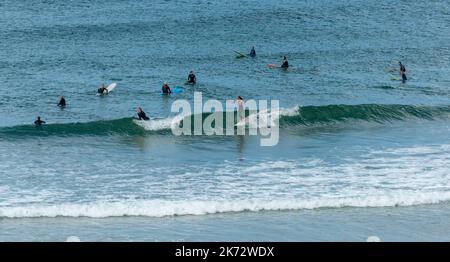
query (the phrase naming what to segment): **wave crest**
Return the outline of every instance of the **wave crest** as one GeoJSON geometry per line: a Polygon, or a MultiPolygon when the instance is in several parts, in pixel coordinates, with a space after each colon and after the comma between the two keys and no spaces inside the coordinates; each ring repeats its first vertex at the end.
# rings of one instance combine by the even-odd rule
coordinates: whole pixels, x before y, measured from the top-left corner
{"type": "MultiPolygon", "coordinates": [[[[305,106],[289,108],[281,108],[278,113],[263,111],[252,113],[247,112],[249,123],[253,123],[256,126],[255,122],[267,119],[273,120],[278,118],[280,127],[305,126],[314,126],[340,124],[357,121],[372,122],[379,123],[397,121],[405,121],[409,119],[420,119],[433,120],[439,118],[448,118],[450,115],[450,106],[425,106],[365,104],[361,105],[337,105],[315,106],[305,106]],[[266,117],[271,115],[271,119],[266,117]]],[[[194,123],[193,119],[195,115],[178,115],[165,118],[155,119],[148,121],[139,121],[132,118],[124,118],[112,120],[106,120],[83,123],[48,124],[43,126],[42,130],[36,128],[32,125],[26,125],[0,128],[0,135],[16,136],[25,137],[23,136],[78,135],[96,135],[100,136],[113,134],[126,135],[144,135],[151,131],[156,131],[169,130],[182,123],[188,118],[191,118],[191,124],[194,123]]],[[[224,112],[216,112],[214,113],[203,113],[201,116],[203,120],[212,114],[222,114],[223,119],[225,120],[224,112]]],[[[262,123],[261,126],[274,126],[273,122],[269,123],[262,123]]],[[[224,122],[223,127],[226,128],[226,123],[224,122]]],[[[236,112],[234,112],[236,120],[236,112]]]]}

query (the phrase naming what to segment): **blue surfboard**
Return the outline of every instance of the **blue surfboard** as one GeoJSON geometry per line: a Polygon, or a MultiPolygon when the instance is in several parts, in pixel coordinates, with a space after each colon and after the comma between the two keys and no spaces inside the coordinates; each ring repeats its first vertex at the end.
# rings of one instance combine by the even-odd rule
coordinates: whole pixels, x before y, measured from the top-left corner
{"type": "MultiPolygon", "coordinates": [[[[184,91],[184,88],[180,86],[176,86],[173,88],[171,88],[172,94],[181,93],[184,91]]],[[[160,92],[162,93],[160,94],[167,95],[167,93],[160,92]]]]}

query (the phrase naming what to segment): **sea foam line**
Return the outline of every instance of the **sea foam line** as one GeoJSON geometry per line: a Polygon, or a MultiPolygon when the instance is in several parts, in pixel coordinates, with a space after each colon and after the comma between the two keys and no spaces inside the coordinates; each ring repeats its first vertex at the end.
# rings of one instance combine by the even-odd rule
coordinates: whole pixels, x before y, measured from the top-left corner
{"type": "Polygon", "coordinates": [[[50,205],[30,205],[14,207],[0,207],[0,217],[7,218],[56,217],[87,217],[98,218],[132,216],[161,217],[170,216],[193,215],[201,215],[232,212],[283,210],[293,210],[327,208],[360,207],[383,207],[406,206],[429,204],[435,204],[450,201],[450,192],[431,192],[427,193],[408,191],[406,192],[400,192],[380,194],[362,197],[330,198],[317,198],[297,200],[296,199],[276,200],[222,200],[216,201],[186,200],[180,201],[158,200],[150,200],[110,202],[98,202],[78,204],[74,203],[50,205]]]}

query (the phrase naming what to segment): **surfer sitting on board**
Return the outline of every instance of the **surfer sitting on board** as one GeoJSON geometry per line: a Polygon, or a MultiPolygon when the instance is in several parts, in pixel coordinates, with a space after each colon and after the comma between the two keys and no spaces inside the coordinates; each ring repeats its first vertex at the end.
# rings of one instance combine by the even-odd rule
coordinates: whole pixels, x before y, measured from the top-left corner
{"type": "Polygon", "coordinates": [[[57,106],[61,107],[65,107],[66,105],[66,101],[64,97],[65,96],[61,96],[59,102],[57,106]]]}
{"type": "Polygon", "coordinates": [[[101,94],[107,93],[108,91],[105,85],[106,84],[102,84],[98,89],[98,93],[101,94]]]}
{"type": "Polygon", "coordinates": [[[255,47],[253,46],[249,54],[251,57],[255,57],[256,55],[255,47]]]}
{"type": "Polygon", "coordinates": [[[404,65],[399,61],[400,70],[400,74],[402,78],[402,82],[405,82],[407,80],[406,73],[406,69],[404,65]]]}
{"type": "Polygon", "coordinates": [[[137,113],[139,120],[149,120],[149,116],[148,118],[146,114],[141,107],[138,107],[137,109],[137,113]]]}
{"type": "Polygon", "coordinates": [[[35,126],[38,127],[39,127],[43,124],[45,124],[45,121],[41,120],[41,118],[39,115],[36,120],[34,122],[35,126]]]}
{"type": "Polygon", "coordinates": [[[162,93],[167,94],[173,93],[172,92],[167,82],[164,82],[163,86],[162,87],[162,93]]]}
{"type": "Polygon", "coordinates": [[[190,71],[189,76],[188,74],[188,79],[187,83],[191,84],[195,84],[196,82],[196,74],[195,76],[194,71],[190,71]]]}
{"type": "Polygon", "coordinates": [[[287,69],[289,66],[288,60],[286,56],[284,56],[283,61],[281,67],[282,68],[283,68],[287,69]]]}

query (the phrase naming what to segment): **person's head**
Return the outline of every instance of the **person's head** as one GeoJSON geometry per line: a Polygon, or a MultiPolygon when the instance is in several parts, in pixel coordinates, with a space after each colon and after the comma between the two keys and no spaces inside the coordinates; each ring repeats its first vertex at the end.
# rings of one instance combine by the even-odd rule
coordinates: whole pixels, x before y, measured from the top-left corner
{"type": "Polygon", "coordinates": [[[286,60],[287,60],[287,57],[285,55],[283,59],[286,60]]]}
{"type": "Polygon", "coordinates": [[[244,99],[240,96],[237,96],[237,100],[242,100],[244,99]]]}
{"type": "Polygon", "coordinates": [[[41,120],[41,117],[39,116],[38,115],[37,120],[41,120]]]}
{"type": "Polygon", "coordinates": [[[60,98],[61,100],[64,99],[64,96],[61,96],[60,98]]]}
{"type": "Polygon", "coordinates": [[[137,107],[137,112],[142,112],[143,111],[141,107],[137,107]]]}
{"type": "Polygon", "coordinates": [[[256,47],[252,46],[252,50],[256,49],[254,48],[256,47]]]}
{"type": "Polygon", "coordinates": [[[166,80],[163,84],[164,86],[168,86],[168,82],[166,80]]]}
{"type": "Polygon", "coordinates": [[[190,74],[194,74],[194,71],[192,70],[191,69],[190,74]]]}
{"type": "Polygon", "coordinates": [[[401,61],[397,62],[400,64],[398,65],[402,65],[401,61]]]}

